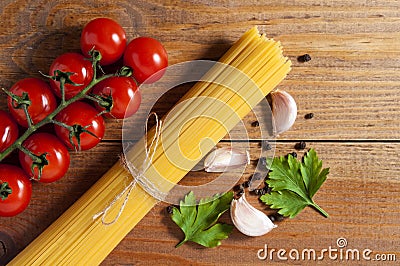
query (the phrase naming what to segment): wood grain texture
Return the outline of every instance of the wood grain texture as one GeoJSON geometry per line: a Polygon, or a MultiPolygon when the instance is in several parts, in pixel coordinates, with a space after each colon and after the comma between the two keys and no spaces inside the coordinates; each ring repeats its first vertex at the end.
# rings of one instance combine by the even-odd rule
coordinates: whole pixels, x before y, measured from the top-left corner
{"type": "MultiPolygon", "coordinates": [[[[186,264],[224,264],[237,263],[244,265],[266,263],[257,259],[257,251],[268,244],[269,248],[298,249],[312,248],[318,251],[329,246],[336,247],[336,240],[342,236],[348,240],[348,248],[371,249],[376,254],[383,253],[400,255],[398,248],[400,244],[398,236],[400,211],[400,178],[398,174],[400,154],[396,151],[400,148],[399,143],[341,143],[329,142],[323,143],[311,142],[307,145],[316,149],[324,163],[324,167],[330,167],[331,174],[314,199],[330,214],[330,218],[325,219],[312,209],[308,208],[295,218],[278,223],[278,228],[265,236],[254,238],[246,237],[235,230],[229,239],[223,241],[223,245],[215,249],[206,249],[194,244],[185,245],[176,250],[174,246],[182,237],[180,230],[172,221],[166,211],[167,204],[163,203],[154,208],[105,260],[103,265],[145,265],[159,261],[163,264],[172,265],[178,262],[186,264]]],[[[9,219],[1,218],[0,231],[9,233],[15,241],[19,249],[25,246],[74,202],[96,179],[95,173],[102,173],[112,165],[120,151],[120,145],[112,143],[104,143],[93,151],[73,154],[73,164],[67,176],[58,182],[50,185],[35,184],[32,202],[28,210],[20,215],[9,219]],[[81,164],[87,164],[84,169],[81,164]]],[[[192,172],[180,183],[186,185],[197,185],[211,181],[216,175],[201,172],[192,172]]],[[[252,143],[251,147],[252,155],[252,163],[246,170],[241,181],[247,180],[253,172],[259,153],[259,143],[252,143]]],[[[294,151],[295,142],[277,143],[276,155],[283,155],[294,151]]],[[[255,195],[249,194],[248,198],[253,205],[270,213],[257,199],[255,195]]],[[[231,223],[227,214],[222,217],[223,222],[231,223]]],[[[335,263],[327,258],[324,263],[335,263]]],[[[221,143],[222,146],[230,143],[221,143]]],[[[303,153],[298,151],[299,156],[303,153]]]]}
{"type": "MultiPolygon", "coordinates": [[[[138,35],[148,35],[161,39],[168,51],[171,64],[194,59],[218,59],[240,35],[251,26],[258,25],[260,30],[282,42],[287,55],[294,61],[293,71],[280,87],[290,92],[297,100],[299,107],[298,121],[292,129],[281,136],[282,139],[399,139],[399,91],[400,79],[397,72],[400,66],[399,49],[399,14],[397,1],[382,2],[368,1],[294,1],[218,1],[211,4],[207,1],[134,1],[41,1],[2,1],[0,8],[2,17],[0,33],[0,68],[7,71],[2,71],[1,86],[8,88],[19,79],[30,75],[39,76],[38,71],[46,71],[54,58],[63,52],[79,50],[79,31],[92,17],[107,16],[118,20],[125,28],[130,39],[138,35]],[[296,57],[308,52],[314,59],[306,63],[298,63],[296,57]],[[317,115],[313,121],[304,121],[303,116],[308,112],[313,112],[317,115]]],[[[115,140],[120,138],[121,122],[111,122],[106,138],[115,140]]],[[[172,106],[166,104],[165,110],[172,106]]]]}
{"type": "MultiPolygon", "coordinates": [[[[293,61],[293,69],[287,79],[279,86],[293,95],[298,105],[298,116],[294,127],[278,137],[276,155],[292,152],[295,141],[306,140],[308,147],[314,147],[332,172],[315,198],[332,216],[326,220],[311,209],[307,209],[294,219],[281,222],[270,234],[257,238],[248,238],[236,231],[216,249],[205,249],[191,243],[175,250],[174,246],[182,238],[182,234],[165,212],[166,204],[160,204],[138,225],[104,261],[103,265],[146,265],[158,263],[164,265],[226,265],[230,264],[247,265],[271,263],[257,259],[257,251],[267,244],[269,248],[281,249],[335,248],[337,238],[344,237],[348,242],[348,248],[371,249],[374,254],[396,254],[399,261],[400,205],[399,144],[400,136],[400,45],[400,2],[395,0],[373,1],[326,1],[308,0],[292,1],[278,0],[266,1],[248,0],[215,1],[203,0],[174,1],[82,0],[1,0],[0,5],[0,87],[10,88],[17,80],[30,76],[40,77],[39,70],[45,72],[56,57],[64,52],[79,51],[79,31],[92,18],[105,16],[115,19],[125,28],[130,39],[140,35],[152,36],[162,41],[168,51],[171,64],[198,59],[218,59],[245,30],[256,25],[269,36],[281,41],[286,55],[293,61]],[[306,63],[297,62],[297,57],[308,52],[313,59],[306,63]],[[316,116],[308,121],[303,116],[312,111],[316,116]]],[[[90,151],[72,154],[71,168],[63,179],[53,184],[33,184],[33,198],[28,210],[16,217],[0,219],[0,240],[6,242],[1,232],[6,232],[19,251],[38,235],[90,187],[116,160],[120,151],[122,121],[107,120],[107,131],[105,139],[99,146],[90,151]]],[[[164,114],[189,87],[182,86],[171,91],[154,106],[157,113],[164,114]]],[[[215,176],[199,172],[188,175],[182,182],[194,185],[211,179],[215,176]]],[[[251,139],[257,140],[261,137],[258,129],[250,126],[256,116],[250,114],[243,120],[251,139]]],[[[256,161],[259,151],[259,143],[255,140],[251,147],[252,160],[256,161]]],[[[249,196],[250,202],[259,208],[264,209],[254,196],[249,196]]],[[[1,93],[0,109],[7,109],[5,96],[1,93]]],[[[244,179],[249,177],[255,165],[251,165],[244,175],[244,179]]],[[[323,264],[337,264],[338,260],[324,259],[323,264]]],[[[365,262],[372,265],[383,265],[383,262],[365,262]]],[[[223,221],[230,223],[229,216],[224,214],[223,221]]],[[[318,264],[311,261],[300,261],[301,264],[318,264]]],[[[15,163],[15,155],[6,160],[15,163]]],[[[299,264],[299,260],[282,262],[299,264]]],[[[3,250],[0,242],[0,263],[3,250]]],[[[143,105],[153,104],[144,99],[143,105]]],[[[361,261],[352,263],[359,266],[361,261]]]]}

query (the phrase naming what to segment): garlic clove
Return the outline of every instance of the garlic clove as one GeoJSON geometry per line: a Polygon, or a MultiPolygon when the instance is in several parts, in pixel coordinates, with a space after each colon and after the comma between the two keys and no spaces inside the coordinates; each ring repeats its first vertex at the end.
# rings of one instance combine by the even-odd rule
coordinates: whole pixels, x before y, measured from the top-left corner
{"type": "Polygon", "coordinates": [[[224,147],[222,148],[218,148],[213,151],[205,158],[204,163],[204,167],[206,172],[224,172],[250,163],[250,156],[248,151],[243,152],[237,149],[228,147],[224,147]]]}
{"type": "Polygon", "coordinates": [[[297,116],[297,106],[295,100],[288,92],[278,90],[270,93],[271,104],[272,114],[274,119],[275,125],[276,135],[284,132],[291,128],[295,121],[297,116]]]}
{"type": "Polygon", "coordinates": [[[257,209],[250,204],[248,202],[245,197],[245,193],[238,199],[233,199],[231,203],[231,207],[230,212],[233,223],[238,230],[242,233],[248,236],[260,236],[270,232],[273,228],[277,227],[269,218],[266,214],[257,209]]]}
{"type": "Polygon", "coordinates": [[[205,170],[205,161],[208,156],[209,155],[217,149],[215,146],[211,151],[210,151],[204,156],[203,157],[191,170],[193,172],[197,171],[201,171],[205,170]]]}

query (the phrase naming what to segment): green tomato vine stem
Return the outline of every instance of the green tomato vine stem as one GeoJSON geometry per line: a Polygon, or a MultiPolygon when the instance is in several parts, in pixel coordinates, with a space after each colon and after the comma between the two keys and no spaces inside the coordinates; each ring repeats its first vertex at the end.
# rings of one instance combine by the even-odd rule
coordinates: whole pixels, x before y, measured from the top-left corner
{"type": "MultiPolygon", "coordinates": [[[[29,114],[27,111],[27,106],[25,105],[24,110],[27,117],[28,122],[29,126],[23,134],[10,146],[0,154],[0,162],[12,152],[17,149],[21,150],[26,153],[32,158],[38,158],[40,157],[32,153],[28,150],[23,148],[22,143],[37,130],[43,126],[50,123],[59,124],[54,118],[58,114],[64,109],[71,104],[86,97],[86,93],[93,87],[100,82],[110,77],[116,76],[121,74],[107,74],[97,78],[97,72],[96,70],[101,57],[100,53],[96,51],[92,51],[92,56],[91,60],[94,73],[93,78],[89,84],[81,91],[71,98],[67,100],[65,98],[65,93],[64,86],[66,82],[65,78],[61,77],[60,82],[60,87],[62,98],[60,103],[55,110],[51,113],[45,118],[36,124],[30,123],[31,121],[29,114]]],[[[9,97],[11,95],[7,91],[3,89],[9,97]]],[[[44,75],[49,78],[51,77],[44,75]]]]}
{"type": "Polygon", "coordinates": [[[33,123],[32,119],[28,111],[28,109],[27,105],[23,105],[23,107],[24,113],[27,119],[28,127],[30,127],[34,124],[33,123]]]}

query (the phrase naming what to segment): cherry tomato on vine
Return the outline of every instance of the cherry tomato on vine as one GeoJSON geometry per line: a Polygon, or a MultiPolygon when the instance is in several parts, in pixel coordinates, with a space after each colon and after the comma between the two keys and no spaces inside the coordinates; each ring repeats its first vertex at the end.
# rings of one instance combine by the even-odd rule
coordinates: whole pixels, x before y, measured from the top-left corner
{"type": "MultiPolygon", "coordinates": [[[[112,106],[110,112],[106,114],[108,117],[112,117],[117,119],[121,119],[132,116],[139,108],[141,101],[141,95],[134,80],[128,77],[111,77],[102,81],[94,86],[93,93],[102,97],[106,98],[111,96],[112,100],[112,106]]],[[[98,104],[95,105],[101,111],[105,109],[98,104]]]]}
{"type": "MultiPolygon", "coordinates": [[[[69,126],[74,127],[74,131],[80,136],[80,150],[87,150],[92,148],[97,145],[104,136],[105,130],[105,125],[104,120],[95,108],[86,103],[77,101],[71,104],[64,109],[54,119],[69,126]]],[[[79,146],[76,136],[71,137],[75,146],[70,143],[70,132],[67,128],[57,125],[56,124],[55,129],[57,135],[63,142],[66,146],[72,149],[78,148],[79,146]]]]}
{"type": "Polygon", "coordinates": [[[12,118],[6,111],[0,110],[0,152],[2,152],[12,145],[18,137],[18,127],[14,120],[12,118]]]}
{"type": "Polygon", "coordinates": [[[29,204],[31,198],[32,190],[32,185],[30,181],[26,175],[23,170],[15,166],[6,164],[0,164],[0,216],[7,217],[14,216],[20,213],[26,209],[29,204]]]}
{"type": "Polygon", "coordinates": [[[168,66],[168,56],[166,51],[162,44],[158,40],[148,37],[138,37],[140,38],[133,39],[128,45],[125,51],[124,56],[124,65],[131,67],[133,70],[133,75],[136,80],[140,83],[152,83],[160,79],[164,73],[165,68],[168,66]],[[156,73],[157,75],[151,76],[156,73]]]}
{"type": "MultiPolygon", "coordinates": [[[[83,55],[76,53],[65,53],[56,58],[53,62],[50,68],[49,75],[52,76],[54,75],[54,71],[59,70],[63,72],[70,72],[75,73],[70,76],[71,81],[77,84],[81,84],[79,86],[75,86],[71,84],[65,84],[64,88],[65,94],[65,99],[70,99],[85,88],[91,81],[94,74],[92,65],[90,61],[86,59],[83,55]]],[[[57,96],[61,98],[60,81],[50,80],[51,87],[57,96]]]]}
{"type": "Polygon", "coordinates": [[[47,133],[35,133],[23,142],[23,147],[30,151],[35,155],[39,156],[46,153],[45,158],[47,162],[43,167],[41,175],[39,179],[39,168],[35,166],[32,173],[32,167],[33,161],[31,157],[22,151],[19,152],[19,160],[22,167],[29,176],[38,181],[44,183],[48,183],[56,181],[63,177],[67,171],[70,164],[70,156],[68,151],[64,144],[54,135],[47,133]]]}
{"type": "Polygon", "coordinates": [[[102,65],[108,65],[116,62],[122,55],[125,49],[126,45],[126,34],[124,30],[118,23],[111,19],[107,18],[98,18],[89,22],[84,28],[82,32],[80,42],[82,53],[87,57],[90,50],[94,49],[100,52],[102,56],[100,63],[102,65]]]}
{"type": "MultiPolygon", "coordinates": [[[[30,105],[27,109],[30,116],[34,124],[38,123],[55,110],[57,105],[55,97],[51,91],[50,87],[47,83],[42,80],[35,78],[26,78],[21,80],[16,83],[11,87],[10,92],[18,96],[23,96],[24,93],[27,93],[30,101],[30,105]]],[[[8,97],[8,107],[11,114],[20,125],[24,127],[28,127],[27,119],[25,114],[23,108],[18,109],[16,106],[17,103],[10,97],[8,97]]]]}

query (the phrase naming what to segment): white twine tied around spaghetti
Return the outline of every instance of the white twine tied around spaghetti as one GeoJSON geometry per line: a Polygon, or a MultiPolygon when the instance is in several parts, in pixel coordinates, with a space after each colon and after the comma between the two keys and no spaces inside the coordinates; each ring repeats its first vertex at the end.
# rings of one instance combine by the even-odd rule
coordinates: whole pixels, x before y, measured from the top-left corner
{"type": "Polygon", "coordinates": [[[167,194],[161,191],[149,180],[143,175],[151,165],[154,157],[155,153],[161,134],[162,125],[162,121],[158,117],[156,113],[152,112],[148,116],[146,120],[145,129],[145,136],[148,131],[148,126],[147,126],[149,118],[153,115],[155,118],[156,123],[155,126],[155,133],[153,137],[149,146],[147,146],[147,137],[144,136],[145,148],[145,158],[140,168],[136,168],[132,163],[126,160],[124,156],[121,156],[121,160],[123,165],[131,172],[133,179],[118,195],[116,195],[112,202],[109,203],[105,208],[105,209],[98,213],[93,216],[93,221],[102,216],[101,220],[102,224],[107,225],[112,225],[118,220],[122,213],[129,199],[131,193],[136,185],[138,184],[148,193],[154,197],[158,199],[162,199],[166,198],[167,194]],[[112,207],[125,195],[126,194],[123,202],[116,217],[110,222],[105,221],[107,214],[112,207]]]}

